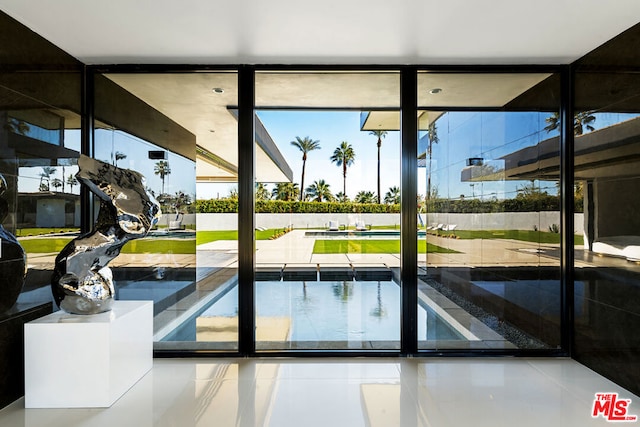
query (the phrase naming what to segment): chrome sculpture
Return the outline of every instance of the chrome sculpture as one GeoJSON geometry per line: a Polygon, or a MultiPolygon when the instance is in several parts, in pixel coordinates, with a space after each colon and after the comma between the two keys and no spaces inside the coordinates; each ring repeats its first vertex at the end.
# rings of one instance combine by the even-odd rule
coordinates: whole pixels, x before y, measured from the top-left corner
{"type": "Polygon", "coordinates": [[[64,311],[74,314],[94,314],[111,310],[115,290],[111,270],[107,265],[111,260],[118,256],[122,247],[130,240],[144,237],[157,222],[161,213],[159,204],[146,189],[144,176],[137,172],[120,168],[82,155],[78,161],[79,171],[75,178],[101,199],[101,204],[96,223],[92,231],[69,242],[56,258],[54,273],[52,279],[52,291],[57,304],[64,311]]]}
{"type": "MultiPolygon", "coordinates": [[[[24,250],[15,237],[2,226],[2,222],[5,220],[9,213],[8,204],[3,198],[0,198],[0,314],[11,308],[16,302],[23,287],[26,271],[26,255],[24,250]]],[[[7,182],[0,173],[0,197],[7,191],[7,182]]]]}

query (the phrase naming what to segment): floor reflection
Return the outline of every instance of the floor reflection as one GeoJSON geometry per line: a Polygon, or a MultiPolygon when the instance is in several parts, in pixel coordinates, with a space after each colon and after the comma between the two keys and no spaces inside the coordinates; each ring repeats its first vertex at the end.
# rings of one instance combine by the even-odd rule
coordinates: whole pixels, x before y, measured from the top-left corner
{"type": "Polygon", "coordinates": [[[507,359],[503,358],[471,359],[328,359],[175,359],[155,360],[153,370],[136,384],[109,409],[25,409],[22,398],[0,411],[0,425],[5,426],[173,426],[237,426],[244,427],[267,426],[281,427],[348,426],[492,426],[575,426],[608,425],[606,419],[590,417],[594,396],[597,392],[617,392],[624,398],[631,399],[630,413],[640,413],[640,397],[634,395],[574,361],[567,359],[507,359]]]}

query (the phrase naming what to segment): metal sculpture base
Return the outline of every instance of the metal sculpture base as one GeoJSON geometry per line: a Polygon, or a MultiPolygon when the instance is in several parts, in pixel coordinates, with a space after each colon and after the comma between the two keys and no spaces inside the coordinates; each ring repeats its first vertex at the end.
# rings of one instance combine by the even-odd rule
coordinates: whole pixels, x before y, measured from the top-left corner
{"type": "Polygon", "coordinates": [[[71,315],[60,311],[25,324],[25,408],[58,408],[109,407],[147,373],[152,368],[153,322],[153,305],[151,301],[114,301],[110,312],[84,316],[71,315]]]}

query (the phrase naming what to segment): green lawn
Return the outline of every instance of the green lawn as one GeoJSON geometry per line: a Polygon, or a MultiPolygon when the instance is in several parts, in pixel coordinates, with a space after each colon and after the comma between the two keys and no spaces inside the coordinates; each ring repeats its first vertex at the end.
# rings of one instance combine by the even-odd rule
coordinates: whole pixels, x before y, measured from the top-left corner
{"type": "Polygon", "coordinates": [[[74,240],[71,238],[36,238],[32,239],[20,240],[19,242],[24,249],[28,253],[49,253],[60,252],[69,241],[74,240]]]}
{"type": "Polygon", "coordinates": [[[141,253],[164,254],[170,253],[179,254],[195,254],[195,243],[193,239],[142,239],[138,240],[133,240],[127,243],[122,249],[121,253],[141,253]]]}
{"type": "MultiPolygon", "coordinates": [[[[316,240],[314,245],[313,254],[333,254],[356,253],[366,254],[395,253],[400,253],[400,240],[384,239],[376,240],[372,239],[350,240],[316,240]]],[[[418,242],[418,249],[419,253],[425,253],[426,250],[430,253],[460,253],[456,251],[431,244],[425,245],[424,240],[418,242]]]]}
{"type": "Polygon", "coordinates": [[[16,237],[30,236],[45,235],[53,233],[68,232],[78,232],[81,230],[78,228],[69,227],[55,228],[45,228],[42,227],[38,228],[22,228],[16,230],[16,237]]]}
{"type": "MultiPolygon", "coordinates": [[[[560,243],[560,234],[550,232],[527,230],[456,230],[451,232],[445,231],[440,231],[440,235],[448,235],[453,234],[462,239],[511,239],[531,242],[548,243],[560,243]]],[[[583,245],[583,235],[575,235],[575,245],[583,245]]]]}
{"type": "MultiPolygon", "coordinates": [[[[195,244],[193,239],[142,239],[128,242],[123,248],[121,253],[146,253],[163,254],[167,253],[184,254],[191,254],[195,253],[195,244]]],[[[71,238],[36,238],[30,239],[20,240],[20,243],[27,253],[56,253],[61,251],[68,242],[72,240],[71,238]]]]}
{"type": "MultiPolygon", "coordinates": [[[[218,230],[214,231],[196,231],[196,244],[199,245],[201,244],[219,240],[238,240],[238,230],[218,230]]],[[[282,229],[278,230],[274,229],[268,229],[260,231],[256,229],[256,240],[268,240],[277,231],[281,231],[282,229]]]]}

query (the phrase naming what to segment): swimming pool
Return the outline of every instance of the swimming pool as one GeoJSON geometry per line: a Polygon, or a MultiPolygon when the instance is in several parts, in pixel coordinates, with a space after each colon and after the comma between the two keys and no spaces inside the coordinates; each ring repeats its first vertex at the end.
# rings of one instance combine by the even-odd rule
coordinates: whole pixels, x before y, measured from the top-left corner
{"type": "MultiPolygon", "coordinates": [[[[400,340],[400,288],[394,281],[337,281],[333,282],[313,281],[309,282],[295,281],[266,281],[256,283],[256,333],[257,341],[269,342],[268,346],[280,348],[287,343],[296,343],[296,348],[323,348],[319,343],[347,343],[384,342],[391,348],[397,348],[400,340]]],[[[203,333],[208,325],[210,330],[220,331],[222,326],[234,321],[237,329],[238,297],[238,286],[231,286],[229,290],[181,325],[179,329],[162,340],[177,341],[188,339],[200,341],[217,341],[216,335],[203,333]]],[[[418,320],[421,324],[419,340],[465,340],[464,336],[438,315],[426,304],[420,304],[418,311],[418,320]]],[[[333,348],[331,344],[323,347],[333,348]]]]}

